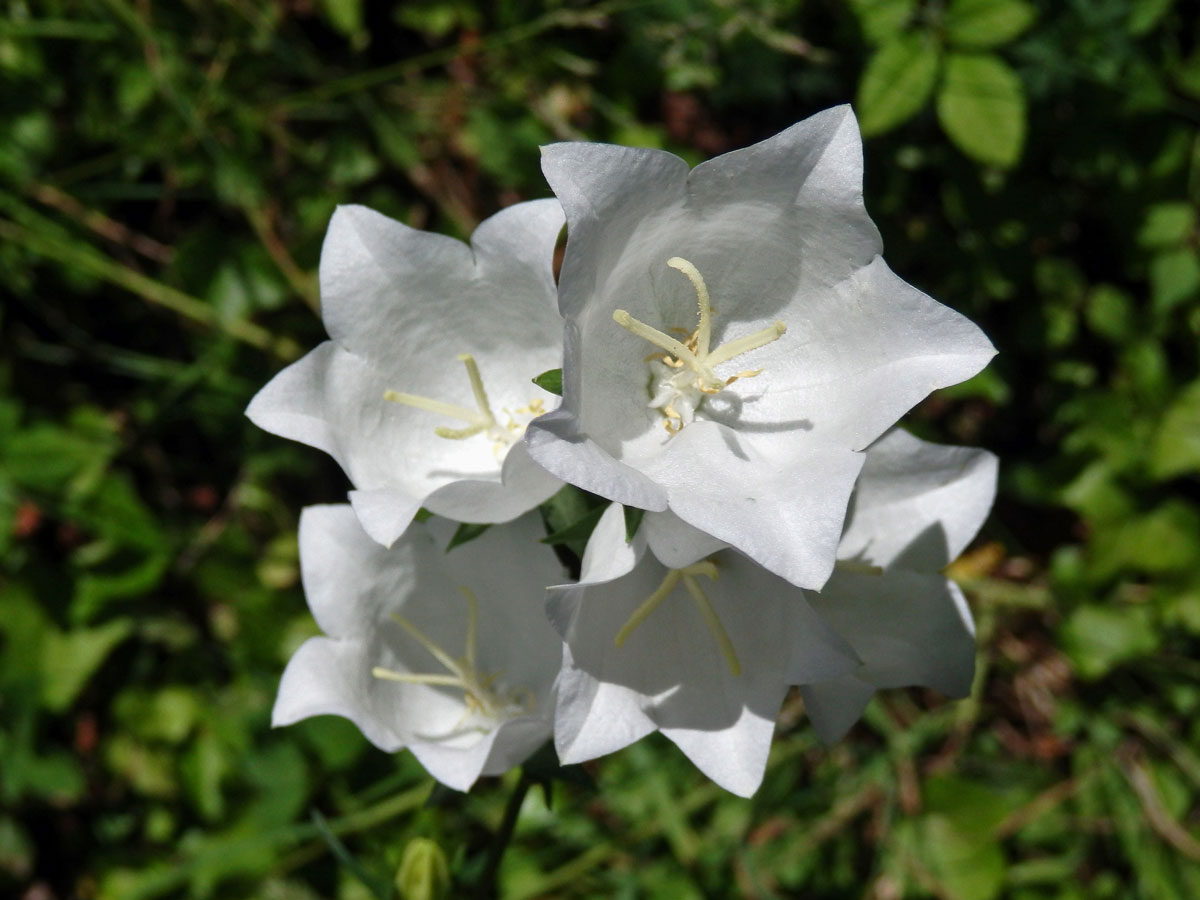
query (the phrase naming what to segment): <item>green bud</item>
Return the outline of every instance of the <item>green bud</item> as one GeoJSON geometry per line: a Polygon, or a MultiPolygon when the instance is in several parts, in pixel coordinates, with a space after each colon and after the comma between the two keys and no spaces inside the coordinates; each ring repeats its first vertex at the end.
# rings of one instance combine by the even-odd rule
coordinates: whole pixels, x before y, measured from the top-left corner
{"type": "Polygon", "coordinates": [[[448,896],[450,884],[449,870],[446,856],[437,843],[431,839],[418,837],[411,840],[405,848],[395,881],[396,886],[403,900],[439,900],[448,896]]]}

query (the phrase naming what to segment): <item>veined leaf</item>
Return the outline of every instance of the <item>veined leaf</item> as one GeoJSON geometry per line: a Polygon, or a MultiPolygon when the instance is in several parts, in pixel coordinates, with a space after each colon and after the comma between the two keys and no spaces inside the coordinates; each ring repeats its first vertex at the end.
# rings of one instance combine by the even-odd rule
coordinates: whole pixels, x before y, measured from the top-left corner
{"type": "Polygon", "coordinates": [[[885,45],[869,60],[860,82],[856,104],[862,133],[867,136],[886,132],[912,117],[927,103],[936,79],[939,61],[939,49],[928,35],[908,32],[885,45]]]}
{"type": "Polygon", "coordinates": [[[961,151],[980,162],[1004,168],[1012,167],[1020,157],[1026,134],[1026,101],[1023,87],[1016,73],[1000,58],[991,54],[952,53],[946,56],[944,75],[937,97],[937,113],[943,129],[961,151]]]}

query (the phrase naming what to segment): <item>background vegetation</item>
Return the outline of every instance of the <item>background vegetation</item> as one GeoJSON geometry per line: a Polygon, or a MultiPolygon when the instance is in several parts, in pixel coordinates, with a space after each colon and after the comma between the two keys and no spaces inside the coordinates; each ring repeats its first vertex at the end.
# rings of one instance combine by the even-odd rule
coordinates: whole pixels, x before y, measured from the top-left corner
{"type": "Polygon", "coordinates": [[[763,789],[747,802],[710,785],[665,741],[648,740],[587,768],[597,785],[559,783],[550,808],[536,790],[525,801],[501,876],[504,898],[903,898],[1049,900],[1200,897],[1200,61],[1200,18],[1185,0],[496,0],[405,0],[174,0],[8,0],[0,27],[0,264],[5,288],[0,318],[0,895],[51,898],[360,898],[386,895],[405,849],[416,836],[439,841],[460,880],[477,871],[517,773],[464,796],[438,791],[408,755],[384,756],[336,718],[271,732],[268,715],[284,660],[313,627],[297,583],[296,519],[303,504],[341,500],[346,480],[323,455],[256,431],[241,414],[249,398],[279,367],[322,339],[314,277],[322,235],[335,203],[362,202],[411,224],[462,236],[500,205],[548,194],[538,169],[538,144],[574,138],[666,147],[693,162],[750,143],[829,105],[855,100],[867,136],[867,197],[896,272],[980,322],[1002,353],[982,377],[929,399],[909,418],[922,436],[992,448],[1004,461],[999,505],[976,547],[956,567],[980,622],[979,676],[972,699],[953,705],[921,692],[891,692],[839,746],[821,748],[789,700],[763,789]]]}

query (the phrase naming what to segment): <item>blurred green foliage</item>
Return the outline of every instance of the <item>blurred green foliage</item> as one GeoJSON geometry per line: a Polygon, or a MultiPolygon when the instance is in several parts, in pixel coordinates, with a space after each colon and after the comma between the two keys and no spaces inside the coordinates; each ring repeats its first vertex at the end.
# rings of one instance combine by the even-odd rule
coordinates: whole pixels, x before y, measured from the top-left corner
{"type": "MultiPolygon", "coordinates": [[[[137,0],[12,1],[0,23],[0,105],[8,133],[0,152],[0,614],[0,895],[26,897],[362,899],[421,878],[476,873],[518,774],[464,796],[438,791],[408,755],[384,756],[335,718],[269,731],[272,694],[289,653],[315,629],[298,590],[295,527],[301,505],[343,498],[345,479],[322,455],[254,431],[241,411],[279,365],[321,340],[315,273],[323,231],[336,203],[363,202],[409,223],[461,236],[500,205],[545,194],[536,148],[552,140],[591,139],[665,147],[694,162],[755,141],[831,104],[855,100],[867,138],[867,197],[898,273],[979,321],[1002,352],[988,372],[919,406],[910,424],[926,437],[989,446],[1004,460],[999,507],[977,548],[952,570],[968,589],[980,625],[980,668],[973,698],[952,706],[921,692],[893,692],[836,748],[819,748],[789,700],[764,787],[749,803],[720,792],[663,741],[648,740],[589,768],[599,785],[558,784],[552,808],[537,791],[526,797],[501,874],[504,898],[925,897],[953,900],[1200,897],[1200,13],[1184,0],[496,0],[153,3],[137,0]]],[[[556,507],[561,538],[589,509],[568,495],[556,507]]]]}

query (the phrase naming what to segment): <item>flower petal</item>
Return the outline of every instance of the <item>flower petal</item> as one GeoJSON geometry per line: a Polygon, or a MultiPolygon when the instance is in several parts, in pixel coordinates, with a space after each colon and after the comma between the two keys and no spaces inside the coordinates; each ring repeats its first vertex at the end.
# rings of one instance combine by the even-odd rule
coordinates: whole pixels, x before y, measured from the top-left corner
{"type": "Polygon", "coordinates": [[[660,562],[669,568],[682,568],[728,547],[728,544],[690,525],[671,512],[647,512],[643,519],[641,530],[651,551],[660,562]]]}
{"type": "Polygon", "coordinates": [[[737,385],[742,402],[735,408],[738,428],[757,428],[799,417],[809,421],[815,433],[857,450],[866,446],[933,390],[960,382],[979,372],[997,352],[976,324],[898,278],[879,257],[825,291],[796,297],[803,309],[794,319],[781,312],[789,330],[785,338],[759,349],[753,363],[768,374],[737,385]]]}
{"type": "Polygon", "coordinates": [[[923,442],[900,429],[892,429],[870,447],[850,505],[848,523],[837,555],[842,559],[855,559],[885,568],[894,565],[926,572],[937,572],[960,554],[981,527],[992,505],[996,491],[997,458],[985,450],[923,442]]]}
{"type": "MultiPolygon", "coordinates": [[[[955,698],[967,695],[971,687],[976,653],[973,621],[963,595],[956,585],[941,576],[893,570],[876,576],[836,572],[820,595],[811,597],[813,608],[849,643],[864,663],[855,676],[879,688],[921,685],[955,698]]],[[[812,680],[797,678],[797,684],[812,680]]]]}
{"type": "Polygon", "coordinates": [[[483,523],[496,523],[510,521],[545,501],[562,487],[563,483],[532,459],[524,442],[518,442],[511,447],[505,457],[498,482],[468,479],[452,481],[437,489],[424,500],[423,505],[435,514],[460,521],[483,523]]]}
{"type": "Polygon", "coordinates": [[[819,739],[828,745],[841,739],[859,719],[867,704],[876,692],[874,686],[852,675],[847,675],[840,678],[814,684],[802,685],[800,689],[806,713],[819,739]]]}
{"type": "Polygon", "coordinates": [[[662,733],[679,747],[700,770],[721,787],[741,797],[751,797],[760,786],[765,770],[775,726],[775,718],[786,691],[780,686],[775,692],[774,704],[766,697],[759,703],[764,709],[774,705],[776,712],[768,716],[757,713],[749,706],[742,708],[735,724],[717,731],[683,728],[661,727],[662,733]]]}
{"type": "Polygon", "coordinates": [[[646,467],[649,475],[666,488],[671,511],[691,525],[735,547],[772,572],[801,587],[820,589],[832,570],[851,490],[864,460],[862,455],[802,433],[745,436],[715,423],[697,421],[673,437],[662,454],[646,467]]]}

